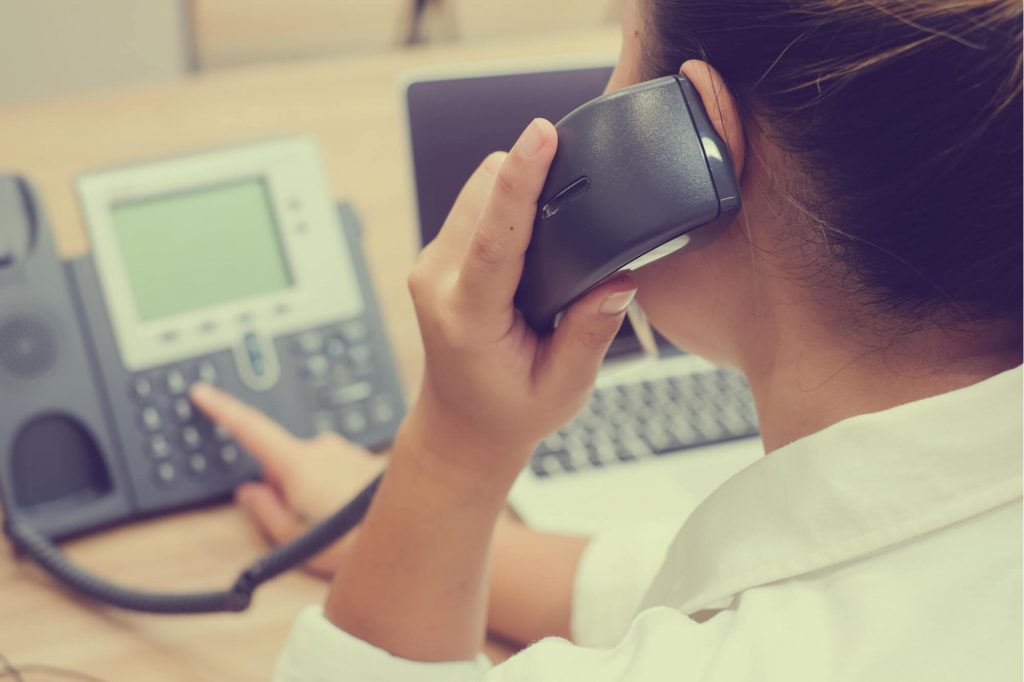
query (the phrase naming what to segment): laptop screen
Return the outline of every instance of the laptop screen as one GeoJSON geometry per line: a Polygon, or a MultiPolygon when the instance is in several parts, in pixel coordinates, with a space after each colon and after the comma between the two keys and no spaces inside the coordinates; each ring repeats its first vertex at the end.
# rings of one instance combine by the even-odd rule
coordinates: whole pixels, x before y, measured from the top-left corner
{"type": "MultiPolygon", "coordinates": [[[[612,71],[612,66],[603,66],[546,71],[415,81],[405,91],[419,215],[421,243],[426,244],[436,236],[463,184],[486,156],[496,150],[508,150],[533,117],[541,117],[556,122],[577,107],[602,93],[612,71]]],[[[640,351],[639,343],[626,321],[609,354],[615,355],[640,351]]]]}

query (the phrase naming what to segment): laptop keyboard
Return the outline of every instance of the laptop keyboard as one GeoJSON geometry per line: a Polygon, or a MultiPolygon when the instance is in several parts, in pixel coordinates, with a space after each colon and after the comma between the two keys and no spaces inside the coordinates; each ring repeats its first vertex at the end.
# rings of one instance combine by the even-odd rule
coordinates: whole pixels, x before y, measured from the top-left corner
{"type": "Polygon", "coordinates": [[[625,383],[598,388],[582,413],[565,428],[545,440],[532,457],[529,467],[537,477],[550,477],[684,452],[688,448],[757,435],[758,430],[754,405],[745,380],[738,372],[719,368],[625,383]]]}

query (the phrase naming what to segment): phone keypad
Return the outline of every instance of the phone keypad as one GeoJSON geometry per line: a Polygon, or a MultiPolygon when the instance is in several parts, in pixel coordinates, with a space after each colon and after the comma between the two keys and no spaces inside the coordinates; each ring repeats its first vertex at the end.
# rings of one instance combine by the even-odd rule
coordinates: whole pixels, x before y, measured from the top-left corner
{"type": "Polygon", "coordinates": [[[146,436],[146,449],[153,466],[154,478],[159,485],[166,487],[178,485],[185,476],[202,477],[234,468],[241,459],[241,452],[223,427],[216,425],[194,408],[186,393],[194,381],[215,382],[217,378],[216,367],[209,360],[141,373],[132,378],[130,388],[138,413],[138,420],[146,436]]]}

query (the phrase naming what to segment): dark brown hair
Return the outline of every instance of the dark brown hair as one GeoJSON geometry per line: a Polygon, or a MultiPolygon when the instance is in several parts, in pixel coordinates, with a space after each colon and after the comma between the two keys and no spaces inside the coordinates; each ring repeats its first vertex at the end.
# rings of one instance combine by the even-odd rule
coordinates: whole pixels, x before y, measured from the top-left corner
{"type": "Polygon", "coordinates": [[[1016,0],[641,0],[648,77],[673,73],[689,58],[705,59],[722,74],[749,125],[751,118],[797,160],[808,190],[794,194],[809,224],[800,228],[824,257],[825,269],[854,284],[856,300],[869,302],[872,310],[919,322],[939,317],[967,323],[1020,318],[1022,306],[1022,175],[1021,4],[1016,0]]]}

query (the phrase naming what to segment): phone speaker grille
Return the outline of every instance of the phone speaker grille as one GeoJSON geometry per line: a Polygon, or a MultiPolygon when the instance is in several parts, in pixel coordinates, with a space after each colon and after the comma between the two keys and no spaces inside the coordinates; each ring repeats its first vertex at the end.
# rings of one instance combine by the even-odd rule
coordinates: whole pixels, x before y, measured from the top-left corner
{"type": "Polygon", "coordinates": [[[9,374],[22,379],[30,379],[45,373],[55,362],[57,351],[57,339],[51,325],[43,317],[33,314],[15,314],[0,321],[0,369],[9,374]]]}

